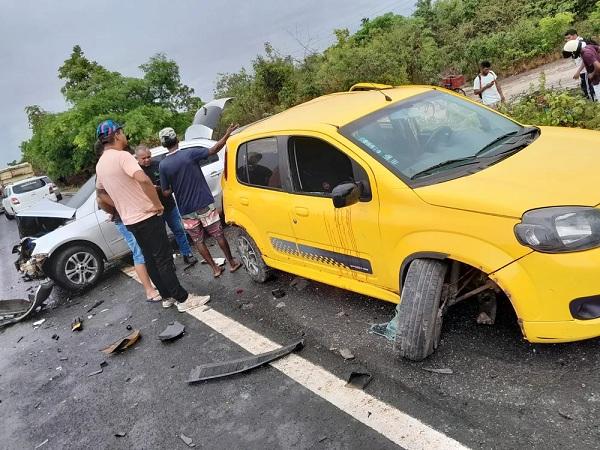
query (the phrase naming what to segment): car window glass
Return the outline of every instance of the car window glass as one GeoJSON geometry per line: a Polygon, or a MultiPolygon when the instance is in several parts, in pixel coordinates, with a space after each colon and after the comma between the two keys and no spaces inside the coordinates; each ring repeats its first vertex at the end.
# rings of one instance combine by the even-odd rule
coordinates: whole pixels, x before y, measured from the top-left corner
{"type": "Polygon", "coordinates": [[[44,187],[47,184],[41,179],[35,179],[19,184],[13,186],[13,190],[14,194],[21,194],[33,191],[44,187]]]}
{"type": "Polygon", "coordinates": [[[341,133],[352,140],[369,153],[381,161],[393,171],[407,178],[427,168],[452,160],[473,156],[488,144],[506,133],[517,132],[521,127],[505,117],[452,95],[436,91],[419,95],[376,112],[342,128],[341,133]]]}
{"type": "Polygon", "coordinates": [[[280,189],[282,185],[279,172],[279,159],[277,145],[277,139],[273,137],[255,140],[242,145],[238,150],[237,157],[236,170],[239,181],[252,185],[280,189]]]}
{"type": "Polygon", "coordinates": [[[201,160],[198,163],[200,167],[203,167],[210,164],[217,162],[219,159],[219,158],[218,154],[212,154],[214,155],[209,155],[208,158],[201,160]]]}
{"type": "Polygon", "coordinates": [[[330,194],[337,185],[355,181],[353,162],[348,156],[324,141],[310,137],[291,137],[288,142],[288,148],[295,192],[300,192],[318,194],[330,194]]]}

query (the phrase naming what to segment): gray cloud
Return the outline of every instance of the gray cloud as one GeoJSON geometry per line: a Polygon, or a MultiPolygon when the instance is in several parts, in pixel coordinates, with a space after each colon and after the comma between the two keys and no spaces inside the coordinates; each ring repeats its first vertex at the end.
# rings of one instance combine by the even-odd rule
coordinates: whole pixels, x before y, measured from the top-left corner
{"type": "Polygon", "coordinates": [[[11,160],[20,158],[19,143],[30,135],[24,111],[24,106],[37,104],[50,111],[60,111],[67,107],[60,93],[61,84],[57,77],[57,69],[69,55],[73,46],[79,44],[88,56],[111,70],[134,76],[140,75],[138,67],[156,52],[163,52],[179,64],[183,81],[195,89],[198,95],[205,100],[211,99],[217,74],[235,71],[248,64],[257,54],[262,53],[264,42],[269,42],[284,53],[302,57],[305,51],[300,43],[320,51],[333,42],[333,28],[346,28],[356,31],[362,17],[373,17],[389,11],[407,15],[413,10],[414,1],[330,0],[193,1],[189,0],[106,0],[100,3],[86,0],[2,0],[2,14],[0,18],[0,57],[2,97],[0,104],[0,166],[11,160]]]}

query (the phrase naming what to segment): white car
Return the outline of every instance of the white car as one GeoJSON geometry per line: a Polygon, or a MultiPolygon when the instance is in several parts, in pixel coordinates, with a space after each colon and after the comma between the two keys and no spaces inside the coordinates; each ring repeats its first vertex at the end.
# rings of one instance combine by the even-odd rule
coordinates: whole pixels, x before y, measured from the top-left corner
{"type": "MultiPolygon", "coordinates": [[[[77,291],[90,287],[98,281],[106,265],[130,253],[126,243],[107,214],[97,207],[94,176],[83,185],[77,193],[64,204],[56,203],[45,200],[17,214],[21,243],[13,248],[13,253],[19,253],[19,258],[16,263],[17,269],[33,279],[48,276],[67,289],[77,291]]],[[[198,162],[215,198],[216,205],[220,208],[222,204],[221,176],[224,166],[224,149],[217,154],[198,162]]],[[[212,147],[216,142],[209,138],[201,137],[180,143],[181,152],[193,147],[212,147]]],[[[160,147],[152,149],[153,159],[159,160],[165,157],[167,150],[160,147]]]]}
{"type": "Polygon", "coordinates": [[[22,180],[9,185],[4,189],[2,197],[2,203],[7,219],[12,220],[16,214],[39,202],[41,199],[48,199],[55,202],[60,200],[58,191],[56,187],[48,177],[43,176],[33,177],[22,180]]]}

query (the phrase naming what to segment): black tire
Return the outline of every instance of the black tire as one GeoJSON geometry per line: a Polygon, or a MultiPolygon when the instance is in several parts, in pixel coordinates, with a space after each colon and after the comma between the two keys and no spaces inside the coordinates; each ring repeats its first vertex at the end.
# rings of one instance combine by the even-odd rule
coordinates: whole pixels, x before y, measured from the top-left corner
{"type": "Polygon", "coordinates": [[[70,291],[78,292],[89,288],[95,285],[103,274],[104,268],[104,260],[97,250],[91,246],[83,244],[75,244],[66,247],[53,256],[46,266],[52,267],[52,278],[62,287],[70,291]]]}
{"type": "Polygon", "coordinates": [[[395,348],[399,356],[410,360],[417,361],[423,360],[434,352],[439,344],[442,324],[442,314],[440,308],[440,302],[447,268],[447,264],[443,261],[428,259],[417,259],[410,264],[403,286],[399,308],[395,348]]]}
{"type": "Polygon", "coordinates": [[[273,274],[272,269],[267,266],[263,260],[262,255],[255,242],[244,229],[240,229],[240,231],[236,241],[238,253],[246,271],[254,282],[263,283],[267,281],[273,274]]]}
{"type": "Polygon", "coordinates": [[[5,211],[5,216],[7,219],[8,220],[13,220],[15,219],[15,215],[8,213],[8,211],[5,211]]]}

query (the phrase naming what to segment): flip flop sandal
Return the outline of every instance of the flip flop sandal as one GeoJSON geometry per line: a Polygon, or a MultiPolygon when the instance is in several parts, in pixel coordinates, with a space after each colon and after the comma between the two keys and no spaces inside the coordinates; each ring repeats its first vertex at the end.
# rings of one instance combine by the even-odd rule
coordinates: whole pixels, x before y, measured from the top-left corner
{"type": "Polygon", "coordinates": [[[162,297],[159,295],[156,296],[152,298],[146,298],[146,302],[153,303],[161,302],[162,301],[162,297]]]}

